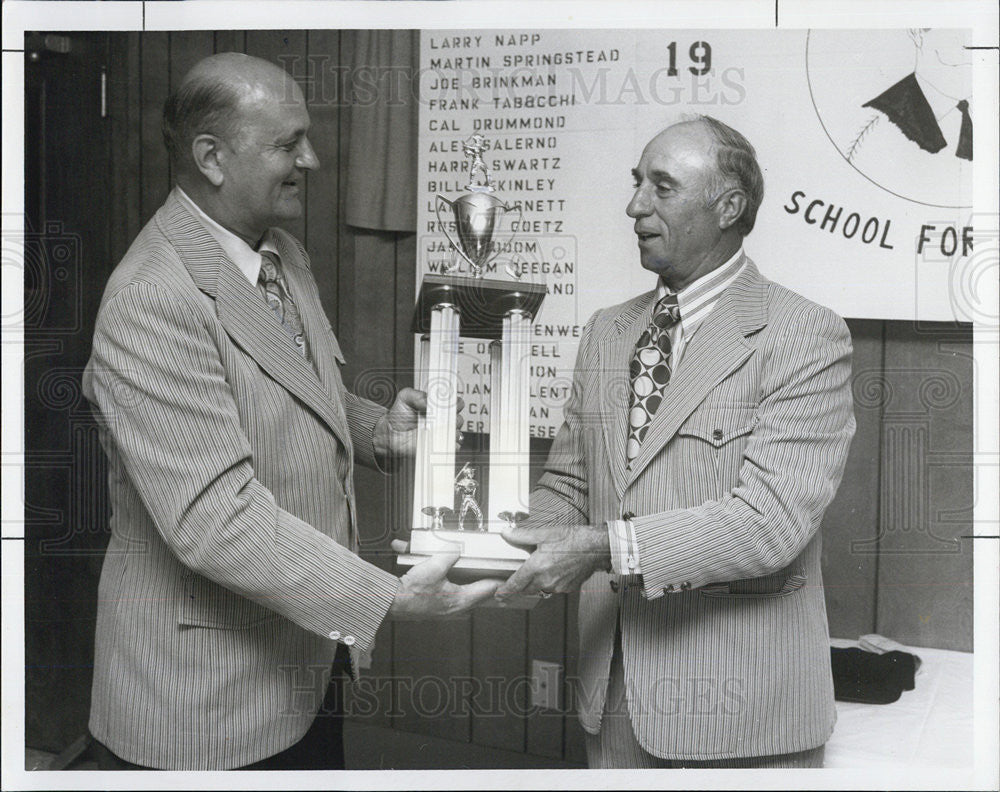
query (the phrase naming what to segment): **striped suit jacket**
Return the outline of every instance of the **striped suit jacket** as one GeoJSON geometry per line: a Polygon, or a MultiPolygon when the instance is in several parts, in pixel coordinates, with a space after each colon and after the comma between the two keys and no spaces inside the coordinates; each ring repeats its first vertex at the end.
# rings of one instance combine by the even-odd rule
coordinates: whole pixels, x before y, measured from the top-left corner
{"type": "Polygon", "coordinates": [[[304,321],[315,369],[296,352],[272,311],[194,215],[172,193],[113,271],[98,314],[91,358],[84,374],[84,389],[101,423],[102,441],[109,460],[111,535],[100,579],[90,728],[94,736],[127,761],[160,769],[223,769],[248,764],[283,750],[306,733],[322,701],[339,640],[355,653],[368,647],[395,594],[398,579],[359,558],[352,479],[353,458],[374,466],[373,427],[385,410],[345,392],[338,368],[344,359],[322,308],[304,249],[288,233],[274,231],[288,282],[304,321]]]}
{"type": "Polygon", "coordinates": [[[780,754],[817,747],[827,741],[835,720],[828,633],[820,567],[820,520],[839,483],[855,426],[849,381],[852,345],[845,323],[832,312],[764,279],[749,261],[693,337],[673,376],[637,457],[627,469],[625,451],[629,389],[628,364],[638,337],[651,320],[654,292],[596,313],[586,326],[578,355],[573,394],[531,505],[533,521],[597,524],[632,514],[643,575],[618,577],[598,572],[583,585],[580,602],[578,711],[586,731],[599,732],[616,629],[620,623],[624,671],[632,726],[639,743],[654,755],[670,758],[712,759],[780,754]]]}

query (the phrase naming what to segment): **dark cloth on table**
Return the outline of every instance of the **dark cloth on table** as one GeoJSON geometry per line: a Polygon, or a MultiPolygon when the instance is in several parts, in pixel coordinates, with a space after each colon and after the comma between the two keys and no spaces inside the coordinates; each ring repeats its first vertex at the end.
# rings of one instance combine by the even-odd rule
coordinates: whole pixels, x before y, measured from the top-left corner
{"type": "Polygon", "coordinates": [[[913,689],[916,666],[916,656],[905,652],[895,651],[878,654],[852,647],[846,648],[831,647],[831,661],[834,684],[835,700],[842,701],[881,704],[892,703],[900,698],[902,691],[913,689]]]}

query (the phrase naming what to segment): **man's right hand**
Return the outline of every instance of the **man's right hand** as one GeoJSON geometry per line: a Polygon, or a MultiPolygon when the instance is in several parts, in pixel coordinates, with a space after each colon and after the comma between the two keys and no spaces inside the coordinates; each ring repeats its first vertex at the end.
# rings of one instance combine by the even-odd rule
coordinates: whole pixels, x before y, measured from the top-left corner
{"type": "MultiPolygon", "coordinates": [[[[490,579],[479,580],[465,585],[456,585],[447,580],[446,574],[461,556],[457,550],[453,553],[439,553],[414,566],[400,578],[401,584],[397,591],[388,614],[390,618],[399,620],[442,619],[458,616],[480,603],[491,599],[502,581],[490,579]]],[[[398,554],[407,552],[408,544],[400,540],[392,540],[392,547],[398,554]]]]}

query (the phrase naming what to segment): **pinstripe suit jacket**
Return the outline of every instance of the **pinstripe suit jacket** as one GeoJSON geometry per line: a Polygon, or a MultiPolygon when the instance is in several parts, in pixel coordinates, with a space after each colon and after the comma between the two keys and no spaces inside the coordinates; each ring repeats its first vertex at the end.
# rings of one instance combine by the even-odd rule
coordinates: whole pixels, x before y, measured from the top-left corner
{"type": "Polygon", "coordinates": [[[111,277],[98,313],[92,355],[84,374],[84,389],[102,424],[102,439],[110,464],[111,537],[100,580],[90,729],[109,749],[130,762],[158,768],[219,769],[245,765],[283,750],[304,735],[320,706],[339,638],[357,651],[368,647],[395,594],[398,579],[358,558],[352,473],[353,458],[374,465],[373,426],[385,410],[345,392],[337,365],[344,360],[322,308],[304,250],[288,233],[274,232],[290,288],[303,317],[316,371],[295,351],[275,316],[198,220],[172,194],[132,245],[111,277]]]}
{"type": "Polygon", "coordinates": [[[633,731],[645,750],[662,757],[704,759],[780,754],[819,746],[827,740],[835,720],[827,625],[820,567],[819,522],[839,483],[855,426],[849,381],[851,345],[848,329],[837,315],[766,279],[749,262],[690,341],[633,465],[627,470],[625,452],[629,391],[628,364],[637,339],[651,319],[654,292],[596,313],[586,326],[579,351],[573,394],[531,507],[533,520],[597,524],[632,512],[643,575],[620,578],[597,572],[582,588],[579,618],[580,645],[578,707],[584,728],[594,734],[600,727],[616,625],[620,617],[624,671],[633,731]]]}

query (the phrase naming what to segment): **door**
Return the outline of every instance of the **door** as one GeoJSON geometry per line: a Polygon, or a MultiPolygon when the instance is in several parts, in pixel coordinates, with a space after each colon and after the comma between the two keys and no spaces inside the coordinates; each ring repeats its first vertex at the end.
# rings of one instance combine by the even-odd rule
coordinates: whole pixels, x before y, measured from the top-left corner
{"type": "Polygon", "coordinates": [[[25,38],[25,270],[24,357],[25,451],[25,622],[26,742],[28,746],[58,752],[85,731],[89,707],[97,581],[107,536],[106,467],[88,406],[82,396],[80,377],[89,355],[95,313],[111,265],[109,207],[110,126],[107,100],[108,34],[28,33],[25,38]]]}

